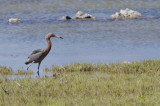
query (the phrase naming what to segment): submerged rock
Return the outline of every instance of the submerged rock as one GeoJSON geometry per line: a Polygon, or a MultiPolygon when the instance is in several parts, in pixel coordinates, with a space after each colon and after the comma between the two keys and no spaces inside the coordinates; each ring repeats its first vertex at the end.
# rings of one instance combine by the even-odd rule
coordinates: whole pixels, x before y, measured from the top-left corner
{"type": "Polygon", "coordinates": [[[58,20],[68,20],[73,19],[69,16],[64,16],[60,19],[58,20]]]}
{"type": "Polygon", "coordinates": [[[78,11],[74,17],[72,18],[75,19],[95,19],[95,17],[89,14],[85,13],[81,12],[83,11],[78,11]]]}
{"type": "Polygon", "coordinates": [[[121,9],[120,12],[117,12],[109,17],[112,19],[123,18],[135,18],[142,17],[142,14],[137,11],[132,10],[128,8],[124,9],[126,10],[121,9]]]}
{"type": "Polygon", "coordinates": [[[9,23],[16,23],[21,22],[21,19],[15,18],[11,18],[7,21],[9,21],[9,23]]]}
{"type": "Polygon", "coordinates": [[[69,16],[64,16],[60,19],[58,20],[69,20],[74,19],[72,20],[81,19],[95,19],[95,17],[89,14],[85,13],[81,12],[83,11],[78,11],[74,17],[72,18],[69,16]]]}

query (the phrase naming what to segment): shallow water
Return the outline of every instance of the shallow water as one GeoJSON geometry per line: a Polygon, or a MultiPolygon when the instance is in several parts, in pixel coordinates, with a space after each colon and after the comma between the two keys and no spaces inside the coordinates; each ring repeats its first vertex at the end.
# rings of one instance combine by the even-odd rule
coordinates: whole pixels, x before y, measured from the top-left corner
{"type": "MultiPolygon", "coordinates": [[[[160,0],[140,0],[142,1],[136,0],[93,0],[91,1],[89,0],[32,0],[1,0],[0,3],[0,65],[5,65],[10,66],[15,69],[28,67],[24,63],[29,55],[33,50],[46,47],[45,35],[50,32],[54,32],[54,33],[63,37],[65,39],[60,39],[52,38],[52,48],[48,56],[44,60],[41,65],[41,71],[46,66],[50,67],[54,64],[62,65],[65,64],[70,64],[74,62],[91,62],[95,63],[102,62],[107,63],[114,62],[133,61],[137,61],[147,59],[159,59],[160,55],[160,12],[160,0]],[[110,20],[109,17],[112,14],[118,11],[127,7],[140,12],[145,16],[157,16],[154,18],[131,19],[115,20],[110,20]],[[94,16],[99,20],[67,21],[56,21],[60,18],[65,15],[73,16],[79,10],[86,12],[94,16]],[[22,19],[22,22],[17,24],[12,24],[8,23],[8,19],[12,17],[16,17],[22,19]]],[[[37,65],[33,65],[30,69],[37,69],[37,65]]]]}

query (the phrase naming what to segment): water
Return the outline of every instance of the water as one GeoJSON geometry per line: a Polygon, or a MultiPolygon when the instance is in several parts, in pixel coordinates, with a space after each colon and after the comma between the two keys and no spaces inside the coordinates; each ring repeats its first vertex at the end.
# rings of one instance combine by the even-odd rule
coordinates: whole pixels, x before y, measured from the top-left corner
{"type": "MultiPolygon", "coordinates": [[[[160,55],[160,6],[160,0],[117,0],[53,0],[55,1],[49,0],[1,0],[0,3],[0,65],[4,65],[11,66],[15,70],[19,68],[25,68],[27,67],[24,63],[29,55],[33,50],[46,47],[45,35],[50,32],[54,32],[55,34],[63,37],[65,39],[60,39],[52,38],[52,48],[48,56],[44,60],[41,65],[41,71],[46,66],[50,67],[54,64],[60,65],[69,64],[76,62],[91,62],[96,63],[100,62],[107,63],[114,62],[133,61],[137,61],[147,59],[159,59],[160,55]],[[109,16],[118,11],[127,7],[140,12],[145,16],[157,16],[154,18],[133,19],[115,20],[110,20],[109,16]],[[75,13],[80,10],[89,13],[96,17],[99,20],[93,20],[83,21],[79,20],[75,21],[56,21],[63,16],[68,15],[73,17],[75,13]],[[8,19],[12,17],[16,17],[22,19],[22,22],[17,24],[12,24],[8,23],[8,19]]],[[[37,65],[33,65],[30,69],[37,69],[37,65]]]]}

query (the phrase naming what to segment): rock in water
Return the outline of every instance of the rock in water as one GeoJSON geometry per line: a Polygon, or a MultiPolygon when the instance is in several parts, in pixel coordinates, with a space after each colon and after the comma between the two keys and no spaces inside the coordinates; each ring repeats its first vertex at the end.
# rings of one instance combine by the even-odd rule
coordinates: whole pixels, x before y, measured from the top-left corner
{"type": "Polygon", "coordinates": [[[132,10],[128,8],[124,9],[126,10],[121,9],[120,12],[117,12],[109,17],[112,19],[125,18],[135,18],[142,17],[142,14],[137,11],[132,10]]]}
{"type": "Polygon", "coordinates": [[[21,19],[15,18],[11,18],[7,21],[9,21],[9,23],[16,23],[21,22],[21,19]]]}
{"type": "Polygon", "coordinates": [[[95,17],[89,14],[81,12],[82,11],[78,11],[74,17],[72,18],[75,19],[95,19],[95,17]]]}
{"type": "Polygon", "coordinates": [[[58,20],[65,20],[63,21],[68,20],[73,19],[69,16],[64,16],[60,19],[58,20]]]}

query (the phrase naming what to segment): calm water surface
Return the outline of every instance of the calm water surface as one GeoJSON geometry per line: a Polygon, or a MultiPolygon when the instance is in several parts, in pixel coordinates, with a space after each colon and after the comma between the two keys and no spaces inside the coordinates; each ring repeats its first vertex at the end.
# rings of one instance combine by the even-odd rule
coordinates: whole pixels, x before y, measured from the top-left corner
{"type": "MultiPolygon", "coordinates": [[[[29,0],[1,0],[0,3],[0,65],[5,65],[10,66],[15,70],[23,67],[24,69],[27,67],[24,63],[29,55],[33,50],[46,47],[45,35],[50,32],[53,32],[58,35],[64,37],[64,39],[60,39],[52,38],[52,48],[48,56],[44,60],[41,65],[41,70],[46,66],[50,67],[54,64],[60,65],[69,64],[76,62],[91,62],[96,63],[100,62],[107,63],[114,62],[133,61],[137,61],[147,59],[159,59],[160,55],[160,0],[93,0],[29,0]],[[156,16],[155,18],[141,19],[110,20],[109,17],[112,14],[118,11],[127,7],[140,12],[145,16],[156,16]],[[93,20],[83,21],[79,20],[75,21],[56,21],[60,18],[65,15],[73,16],[79,10],[92,14],[100,20],[93,20]],[[8,19],[12,17],[22,18],[22,23],[14,24],[8,23],[8,19]]],[[[37,65],[33,65],[30,69],[37,69],[37,65]]]]}

